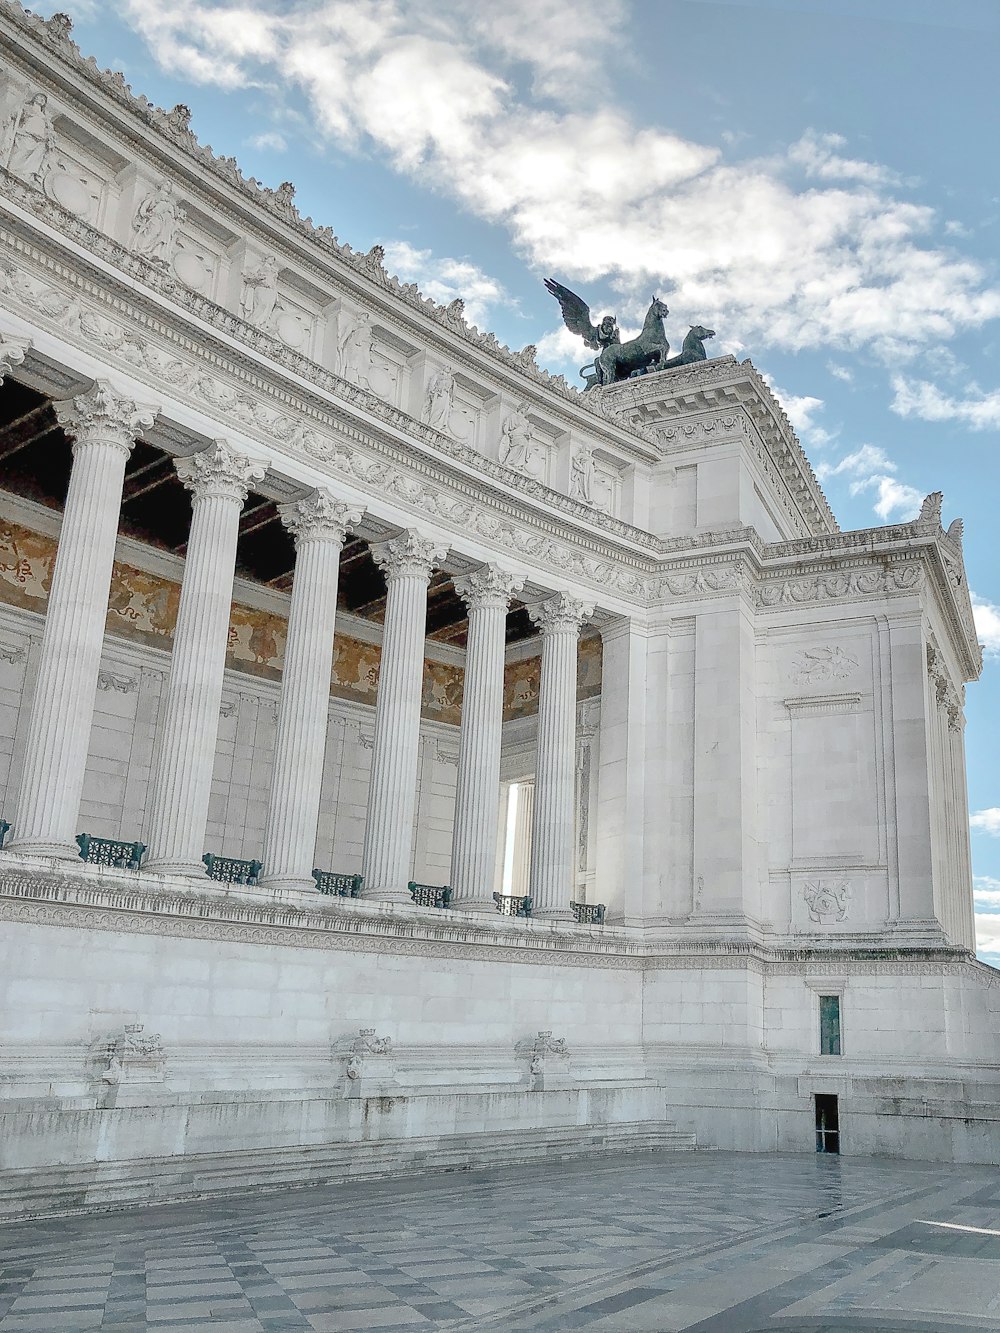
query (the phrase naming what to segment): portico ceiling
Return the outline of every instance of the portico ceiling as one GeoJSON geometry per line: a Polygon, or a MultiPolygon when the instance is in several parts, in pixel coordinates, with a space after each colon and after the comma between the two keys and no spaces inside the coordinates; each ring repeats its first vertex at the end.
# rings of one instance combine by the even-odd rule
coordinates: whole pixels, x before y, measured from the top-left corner
{"type": "MultiPolygon", "coordinates": [[[[0,488],[61,512],[68,484],[72,454],[69,441],[59,424],[50,398],[9,378],[0,390],[0,488]]],[[[119,531],[124,535],[183,557],[190,524],[190,500],[174,469],[171,456],[145,440],[137,440],[126,467],[119,531]]],[[[236,573],[246,579],[287,593],[291,590],[295,557],[293,540],[280,520],[274,500],[251,491],[241,514],[236,573]]],[[[341,554],[338,607],[377,623],[384,619],[386,584],[365,540],[350,534],[341,554]]],[[[429,582],[427,606],[427,637],[464,647],[468,624],[464,604],[455,592],[452,576],[438,569],[429,582]]],[[[507,619],[507,643],[529,638],[536,632],[523,607],[516,602],[507,619]]]]}

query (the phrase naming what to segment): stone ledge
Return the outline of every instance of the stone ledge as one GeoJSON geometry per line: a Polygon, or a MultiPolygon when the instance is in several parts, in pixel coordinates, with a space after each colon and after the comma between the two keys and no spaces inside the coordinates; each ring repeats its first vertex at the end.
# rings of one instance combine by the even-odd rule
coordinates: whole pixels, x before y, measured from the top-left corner
{"type": "Polygon", "coordinates": [[[0,1172],[0,1220],[7,1221],[119,1209],[125,1207],[258,1192],[303,1186],[441,1172],[481,1170],[536,1161],[564,1160],[606,1153],[695,1150],[695,1136],[667,1122],[598,1124],[370,1142],[349,1142],[275,1149],[95,1163],[86,1166],[25,1169],[0,1172]]]}

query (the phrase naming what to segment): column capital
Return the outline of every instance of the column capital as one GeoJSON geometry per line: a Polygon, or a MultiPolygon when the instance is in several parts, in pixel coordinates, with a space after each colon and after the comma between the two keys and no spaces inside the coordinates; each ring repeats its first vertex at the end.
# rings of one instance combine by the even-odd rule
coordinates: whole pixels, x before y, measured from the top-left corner
{"type": "Polygon", "coordinates": [[[425,581],[429,580],[432,568],[447,556],[448,544],[422,534],[409,528],[390,540],[370,547],[372,558],[390,582],[401,577],[420,577],[425,581]]]}
{"type": "Polygon", "coordinates": [[[524,578],[491,564],[486,564],[453,581],[455,590],[470,611],[482,608],[501,608],[506,611],[513,595],[523,587],[524,578]]]}
{"type": "Polygon", "coordinates": [[[234,450],[225,440],[218,439],[196,454],[175,460],[175,468],[180,479],[196,500],[209,496],[234,500],[241,504],[245,502],[250,485],[263,479],[268,466],[264,461],[250,459],[234,450]]]}
{"type": "Polygon", "coordinates": [[[86,393],[53,404],[57,420],[64,431],[74,439],[73,450],[84,444],[98,443],[118,447],[128,456],[133,448],[137,431],[151,425],[158,409],[148,405],[137,403],[128,395],[117,392],[107,380],[98,379],[86,393]]]}
{"type": "Polygon", "coordinates": [[[562,592],[544,601],[530,605],[526,608],[533,623],[539,627],[543,636],[560,633],[578,634],[584,620],[593,613],[594,605],[562,592]]]}
{"type": "Polygon", "coordinates": [[[15,368],[23,363],[27,351],[31,346],[31,340],[17,335],[0,330],[0,384],[2,384],[5,376],[15,368]]]}
{"type": "Polygon", "coordinates": [[[343,545],[348,530],[360,523],[365,511],[363,507],[339,500],[325,488],[317,488],[309,495],[299,500],[277,505],[280,520],[294,537],[296,548],[304,541],[327,540],[343,545]]]}

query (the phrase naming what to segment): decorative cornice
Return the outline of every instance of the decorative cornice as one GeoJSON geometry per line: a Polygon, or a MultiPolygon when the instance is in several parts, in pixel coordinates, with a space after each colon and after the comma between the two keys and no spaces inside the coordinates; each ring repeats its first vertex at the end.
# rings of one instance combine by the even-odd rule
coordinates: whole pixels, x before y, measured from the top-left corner
{"type": "Polygon", "coordinates": [[[513,595],[523,588],[524,579],[492,564],[487,564],[454,581],[455,592],[465,603],[470,612],[481,609],[490,608],[507,610],[513,595]]]}
{"type": "Polygon", "coordinates": [[[85,446],[96,445],[117,447],[127,456],[131,453],[138,431],[151,426],[158,408],[137,404],[129,397],[116,391],[108,381],[99,378],[87,393],[79,395],[68,401],[55,402],[53,406],[58,423],[72,439],[74,452],[85,446]]]}
{"type": "Polygon", "coordinates": [[[268,468],[266,462],[252,460],[237,452],[223,440],[215,440],[209,446],[195,454],[174,461],[178,476],[186,488],[193,493],[195,502],[208,498],[219,498],[235,502],[241,505],[245,502],[251,483],[262,481],[268,468]]]}
{"type": "Polygon", "coordinates": [[[296,546],[305,541],[330,541],[342,546],[348,531],[357,526],[363,518],[365,511],[363,507],[339,500],[326,489],[318,488],[308,496],[300,500],[278,505],[278,512],[282,523],[293,535],[296,546]]]}
{"type": "Polygon", "coordinates": [[[112,932],[122,935],[153,935],[233,942],[259,947],[293,947],[543,965],[625,970],[745,970],[783,975],[936,975],[959,972],[987,987],[1000,986],[1000,972],[976,960],[969,950],[949,947],[853,945],[839,937],[827,947],[782,947],[750,941],[725,941],[700,938],[685,931],[683,938],[668,941],[608,927],[598,934],[583,928],[489,917],[474,923],[458,913],[397,913],[388,906],[327,899],[320,908],[304,895],[296,902],[279,902],[230,886],[216,893],[202,881],[169,879],[100,868],[54,870],[29,868],[0,852],[0,921],[112,932]]]}
{"type": "MultiPolygon", "coordinates": [[[[191,165],[207,171],[219,185],[236,191],[243,204],[259,211],[253,221],[271,237],[289,228],[299,246],[305,245],[309,263],[356,288],[359,279],[372,287],[369,298],[378,297],[381,304],[399,302],[437,327],[425,330],[425,335],[439,338],[444,330],[488,357],[509,376],[512,372],[566,401],[566,405],[594,416],[606,416],[598,395],[585,394],[569,385],[562,375],[554,376],[537,366],[532,346],[515,351],[500,343],[493,333],[482,333],[464,320],[464,303],[459,300],[443,306],[422,295],[415,284],[404,284],[385,270],[381,245],[362,253],[339,241],[329,226],[318,226],[300,215],[294,202],[295,186],[288,181],[273,190],[243,176],[235,158],[216,156],[208,146],[200,144],[190,129],[190,109],[180,105],[168,111],[133,93],[120,71],[101,71],[93,59],[85,59],[67,31],[54,39],[50,25],[12,0],[0,0],[0,17],[5,17],[28,39],[43,44],[43,50],[30,53],[42,70],[51,66],[53,57],[104,95],[153,136],[160,159],[190,174],[191,165]]],[[[642,429],[613,422],[624,436],[651,442],[654,438],[642,429]]]]}

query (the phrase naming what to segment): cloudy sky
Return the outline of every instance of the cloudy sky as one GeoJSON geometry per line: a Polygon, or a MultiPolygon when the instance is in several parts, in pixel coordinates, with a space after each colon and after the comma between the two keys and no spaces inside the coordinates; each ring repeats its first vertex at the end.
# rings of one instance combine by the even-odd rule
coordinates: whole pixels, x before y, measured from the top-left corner
{"type": "Polygon", "coordinates": [[[677,345],[692,321],[717,329],[716,350],[750,356],[779,392],[845,529],[911,518],[927,491],[944,490],[944,522],[965,518],[967,566],[986,658],[983,680],[969,689],[967,742],[978,916],[982,955],[1000,966],[1000,572],[996,557],[1000,427],[1000,177],[995,146],[1000,140],[1000,3],[993,0],[566,0],[185,0],[62,0],[38,10],[70,9],[82,48],[163,106],[187,102],[199,137],[271,186],[291,178],[302,210],[360,249],[381,241],[392,269],[440,300],[463,296],[470,318],[516,348],[537,342],[540,362],[574,380],[583,358],[540,282],[550,274],[584,294],[596,312],[615,311],[622,326],[638,323],[654,290],[671,305],[667,334],[677,345]]]}

